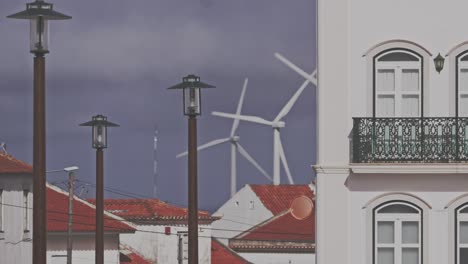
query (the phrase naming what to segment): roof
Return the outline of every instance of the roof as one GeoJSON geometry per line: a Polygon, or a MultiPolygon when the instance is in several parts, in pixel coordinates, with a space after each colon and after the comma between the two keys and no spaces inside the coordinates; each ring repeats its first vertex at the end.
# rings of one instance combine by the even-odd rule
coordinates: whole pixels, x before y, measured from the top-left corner
{"type": "MultiPolygon", "coordinates": [[[[181,207],[169,204],[158,199],[105,199],[104,204],[105,210],[106,210],[129,221],[148,221],[153,222],[187,221],[188,209],[181,207]]],[[[215,220],[220,219],[216,217],[212,217],[208,211],[198,211],[198,217],[201,222],[205,221],[210,223],[215,220]]],[[[96,202],[94,200],[88,200],[92,203],[96,202]]]]}
{"type": "MultiPolygon", "coordinates": [[[[48,184],[46,196],[47,204],[47,232],[66,232],[68,227],[68,193],[55,186],[48,184]]],[[[95,232],[95,206],[75,196],[73,203],[73,232],[95,232]]],[[[120,233],[135,232],[135,228],[121,218],[105,212],[104,219],[104,227],[106,232],[116,232],[120,233]]]]}
{"type": "Polygon", "coordinates": [[[249,262],[227,247],[222,244],[217,240],[213,238],[211,244],[211,263],[214,264],[249,264],[252,262],[249,262]]]}
{"type": "Polygon", "coordinates": [[[288,210],[265,221],[244,232],[230,240],[229,245],[232,248],[238,251],[276,251],[281,250],[299,252],[312,252],[315,248],[315,218],[313,214],[302,220],[296,219],[288,210]]]}
{"type": "Polygon", "coordinates": [[[149,262],[151,261],[145,259],[140,255],[133,249],[127,246],[120,245],[120,264],[154,264],[157,262],[149,262]]]}
{"type": "Polygon", "coordinates": [[[251,188],[255,193],[267,209],[271,211],[273,215],[277,215],[289,209],[294,199],[300,196],[304,195],[308,197],[313,200],[314,194],[311,189],[309,185],[250,185],[251,188]]]}
{"type": "Polygon", "coordinates": [[[0,174],[9,174],[28,173],[32,173],[32,166],[24,162],[14,158],[14,157],[4,152],[3,152],[1,153],[0,154],[0,174]]]}

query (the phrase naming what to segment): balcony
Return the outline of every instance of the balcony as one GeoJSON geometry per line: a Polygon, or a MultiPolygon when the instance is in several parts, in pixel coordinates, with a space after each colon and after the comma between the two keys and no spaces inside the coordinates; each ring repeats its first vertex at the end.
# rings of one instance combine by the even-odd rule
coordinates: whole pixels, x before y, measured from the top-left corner
{"type": "Polygon", "coordinates": [[[464,118],[448,117],[448,118],[439,117],[433,118],[426,117],[422,118],[353,118],[352,145],[352,157],[351,159],[353,163],[459,163],[468,161],[468,118],[464,118]]]}

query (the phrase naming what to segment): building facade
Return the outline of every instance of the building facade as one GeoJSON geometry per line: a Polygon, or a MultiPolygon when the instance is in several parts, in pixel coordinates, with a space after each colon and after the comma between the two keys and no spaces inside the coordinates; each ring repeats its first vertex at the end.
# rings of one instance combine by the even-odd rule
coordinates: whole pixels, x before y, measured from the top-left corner
{"type": "Polygon", "coordinates": [[[317,163],[314,167],[317,175],[316,211],[317,215],[316,259],[318,264],[340,263],[395,264],[468,263],[468,159],[468,38],[466,32],[464,11],[468,8],[468,1],[379,1],[317,0],[318,71],[317,108],[318,124],[317,163]],[[435,66],[435,60],[446,59],[440,74],[435,66]]]}

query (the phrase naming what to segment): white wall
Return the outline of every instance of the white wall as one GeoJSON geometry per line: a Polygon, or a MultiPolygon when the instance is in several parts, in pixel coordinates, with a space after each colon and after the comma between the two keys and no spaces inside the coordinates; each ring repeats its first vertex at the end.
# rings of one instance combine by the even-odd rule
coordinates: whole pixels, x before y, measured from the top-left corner
{"type": "MultiPolygon", "coordinates": [[[[87,233],[85,234],[76,234],[74,237],[73,242],[72,263],[77,264],[85,264],[94,263],[95,259],[95,233],[87,233]]],[[[57,233],[53,234],[48,234],[47,245],[47,264],[66,264],[67,244],[67,234],[65,233],[60,234],[57,233]]],[[[111,264],[120,264],[119,243],[119,234],[105,234],[104,241],[104,262],[111,264]]]]}
{"type": "Polygon", "coordinates": [[[246,185],[241,189],[215,212],[212,216],[218,216],[223,218],[212,223],[213,232],[213,237],[217,238],[222,243],[226,245],[228,244],[228,239],[233,237],[272,217],[273,215],[262,203],[249,185],[246,185]],[[251,200],[254,208],[250,209],[251,200]],[[237,230],[235,231],[226,231],[228,230],[237,230]]]}
{"type": "Polygon", "coordinates": [[[418,196],[428,202],[432,207],[428,215],[429,231],[429,257],[424,263],[449,263],[449,256],[454,251],[449,248],[449,212],[444,207],[450,200],[467,191],[468,183],[465,175],[394,175],[386,174],[354,175],[349,178],[349,144],[348,137],[352,128],[352,117],[372,117],[369,105],[372,96],[368,77],[367,57],[363,55],[373,46],[386,41],[397,39],[412,41],[420,45],[432,54],[428,61],[424,94],[425,100],[425,116],[454,116],[453,91],[453,70],[451,57],[446,57],[445,66],[440,75],[435,71],[432,59],[440,52],[443,57],[453,48],[468,39],[465,14],[468,7],[468,1],[413,0],[378,1],[372,0],[351,1],[347,0],[318,0],[318,131],[317,188],[317,264],[340,263],[366,263],[366,215],[363,205],[377,196],[389,192],[403,192],[418,196]]]}
{"type": "Polygon", "coordinates": [[[315,254],[293,253],[288,254],[284,253],[242,253],[238,254],[250,262],[257,264],[315,264],[315,254]]]}
{"type": "MultiPolygon", "coordinates": [[[[135,234],[121,234],[121,243],[129,246],[136,250],[144,257],[157,263],[174,264],[178,264],[178,232],[188,232],[188,229],[186,225],[180,226],[166,226],[171,228],[170,236],[165,234],[165,226],[161,225],[139,225],[137,229],[143,231],[136,231],[135,234]]],[[[199,264],[211,264],[211,229],[209,225],[200,225],[198,247],[199,245],[199,264]]]]}
{"type": "MultiPolygon", "coordinates": [[[[25,236],[23,225],[23,209],[19,207],[23,207],[23,189],[32,190],[32,184],[31,175],[0,175],[0,189],[3,190],[3,200],[4,206],[0,205],[0,207],[3,211],[3,239],[0,239],[0,264],[28,264],[32,263],[32,242],[28,237],[30,238],[32,233],[32,209],[30,216],[30,233],[25,236]]],[[[32,205],[32,195],[30,195],[29,204],[32,205]]]]}

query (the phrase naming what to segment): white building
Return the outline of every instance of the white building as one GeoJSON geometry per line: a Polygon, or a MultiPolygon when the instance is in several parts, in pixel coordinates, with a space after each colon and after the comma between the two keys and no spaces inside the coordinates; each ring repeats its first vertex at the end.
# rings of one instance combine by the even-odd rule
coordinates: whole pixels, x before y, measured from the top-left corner
{"type": "MultiPolygon", "coordinates": [[[[158,199],[105,199],[105,209],[110,212],[123,218],[137,226],[137,231],[133,234],[125,234],[121,235],[121,243],[132,248],[141,255],[153,263],[176,264],[184,264],[188,263],[188,230],[187,219],[188,211],[187,209],[168,204],[158,199]]],[[[211,264],[211,223],[217,219],[205,211],[199,211],[199,217],[198,221],[199,225],[199,240],[198,244],[199,250],[199,264],[211,264]]]]}
{"type": "Polygon", "coordinates": [[[428,1],[318,0],[318,90],[317,104],[318,122],[318,156],[315,168],[317,175],[317,243],[316,254],[318,264],[433,264],[440,263],[461,264],[468,263],[468,204],[468,118],[468,36],[466,28],[467,1],[428,1]],[[439,74],[435,69],[434,60],[439,53],[445,58],[445,65],[439,74]]]}
{"type": "Polygon", "coordinates": [[[304,220],[297,220],[289,212],[292,202],[297,198],[303,196],[313,199],[314,195],[314,185],[246,185],[212,215],[222,218],[213,223],[213,236],[222,243],[251,263],[262,264],[275,264],[279,263],[298,264],[315,263],[315,227],[313,214],[304,220]]]}
{"type": "Polygon", "coordinates": [[[212,224],[213,229],[212,233],[220,242],[226,245],[228,244],[228,239],[232,238],[273,217],[289,209],[291,204],[294,199],[302,195],[313,197],[313,185],[261,185],[247,184],[242,188],[232,197],[221,206],[213,215],[221,218],[212,224]]]}
{"type": "MultiPolygon", "coordinates": [[[[0,264],[32,264],[32,169],[30,165],[16,159],[5,153],[0,153],[0,264]]],[[[46,193],[47,205],[47,263],[54,264],[66,263],[67,230],[68,222],[68,193],[51,185],[47,185],[46,193]]],[[[72,261],[76,264],[86,264],[93,263],[95,258],[94,252],[95,226],[95,206],[75,196],[73,206],[74,210],[73,223],[73,244],[72,261]]],[[[106,263],[120,264],[119,237],[121,233],[135,233],[135,227],[116,216],[106,213],[105,218],[105,250],[104,255],[106,263]]]]}

